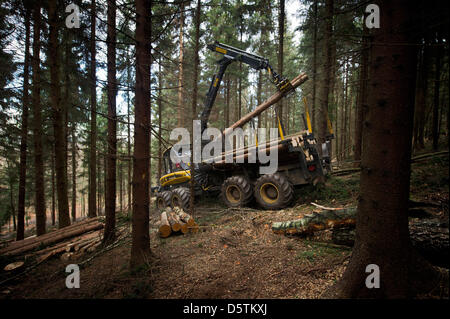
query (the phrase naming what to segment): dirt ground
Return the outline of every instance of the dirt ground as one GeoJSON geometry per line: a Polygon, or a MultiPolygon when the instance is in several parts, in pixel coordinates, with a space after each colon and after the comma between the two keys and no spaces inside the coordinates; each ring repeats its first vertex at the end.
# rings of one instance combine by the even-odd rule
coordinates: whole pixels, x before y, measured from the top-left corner
{"type": "MultiPolygon", "coordinates": [[[[199,233],[173,236],[165,239],[159,238],[156,227],[150,230],[152,256],[145,267],[129,270],[131,232],[129,220],[121,217],[117,223],[128,229],[129,234],[112,249],[84,255],[82,260],[65,262],[57,258],[49,260],[15,280],[0,286],[0,299],[35,298],[267,298],[318,298],[324,290],[340,278],[350,257],[351,248],[332,244],[330,230],[322,231],[311,237],[286,236],[273,234],[270,227],[272,222],[296,219],[313,210],[312,202],[332,207],[355,206],[358,193],[358,174],[330,179],[324,188],[311,192],[307,187],[297,191],[297,201],[293,207],[279,211],[262,211],[254,208],[227,210],[217,198],[206,199],[196,205],[195,219],[200,226],[199,233]],[[67,289],[65,285],[66,276],[65,267],[70,263],[80,264],[80,289],[67,289]]],[[[439,172],[446,172],[446,177],[433,182],[437,173],[426,169],[412,176],[422,183],[420,188],[414,184],[411,189],[412,198],[445,203],[448,217],[448,157],[443,163],[439,163],[439,172]],[[427,175],[430,179],[425,190],[423,184],[427,175]]],[[[158,220],[159,214],[153,209],[150,220],[152,226],[158,220]]]]}
{"type": "MultiPolygon", "coordinates": [[[[70,263],[79,263],[83,260],[64,262],[58,259],[51,260],[28,273],[25,277],[2,288],[0,298],[317,298],[324,289],[335,282],[341,276],[350,255],[350,248],[326,245],[328,235],[327,231],[313,238],[288,237],[273,234],[270,228],[270,222],[297,218],[303,212],[311,211],[312,207],[304,205],[287,210],[274,212],[251,210],[228,210],[221,206],[209,203],[201,206],[197,211],[195,218],[201,226],[200,233],[174,236],[164,239],[159,239],[155,228],[151,230],[151,247],[153,255],[148,266],[129,271],[130,236],[126,238],[119,246],[102,254],[80,267],[80,289],[67,289],[65,285],[65,266],[70,263]]],[[[156,220],[157,216],[153,214],[151,220],[156,220]]],[[[87,255],[83,259],[92,257],[87,255]]]]}

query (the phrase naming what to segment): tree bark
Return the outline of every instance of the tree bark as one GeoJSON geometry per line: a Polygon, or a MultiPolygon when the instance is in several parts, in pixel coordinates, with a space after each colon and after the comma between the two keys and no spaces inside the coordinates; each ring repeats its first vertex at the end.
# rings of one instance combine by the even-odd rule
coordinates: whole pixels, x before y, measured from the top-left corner
{"type": "MultiPolygon", "coordinates": [[[[122,161],[119,161],[118,168],[119,188],[119,204],[120,210],[119,210],[122,215],[123,211],[123,172],[122,161]]],[[[119,150],[121,149],[120,144],[119,142],[119,150]]]]}
{"type": "Polygon", "coordinates": [[[53,236],[42,238],[41,236],[39,241],[33,242],[22,247],[8,252],[4,255],[11,256],[18,255],[36,248],[43,245],[47,245],[54,244],[69,238],[83,234],[87,232],[97,230],[103,228],[103,224],[99,222],[93,222],[91,223],[82,225],[82,226],[72,228],[63,230],[65,231],[63,232],[56,233],[52,232],[47,234],[53,236]]]}
{"type": "Polygon", "coordinates": [[[58,227],[62,228],[70,225],[70,220],[68,198],[67,175],[67,169],[66,165],[67,161],[66,155],[67,148],[66,144],[67,140],[65,135],[64,111],[61,105],[59,68],[58,39],[58,24],[56,12],[56,0],[51,0],[49,3],[49,20],[50,24],[49,45],[49,59],[50,67],[51,89],[51,98],[53,118],[53,123],[55,150],[55,155],[56,185],[58,201],[58,227]]]}
{"type": "MultiPolygon", "coordinates": [[[[430,265],[413,252],[408,232],[408,203],[410,180],[411,141],[413,116],[416,57],[415,46],[407,45],[371,46],[368,109],[363,135],[363,144],[362,165],[360,188],[360,195],[356,220],[356,233],[355,244],[350,261],[341,280],[323,296],[338,298],[400,298],[411,297],[419,290],[424,290],[436,284],[438,280],[430,265]],[[376,264],[380,270],[381,286],[377,289],[369,289],[365,284],[367,276],[366,267],[370,264],[376,264]]],[[[372,30],[374,43],[416,43],[412,34],[406,31],[412,29],[404,27],[416,25],[414,20],[415,6],[408,1],[396,1],[380,0],[375,2],[388,14],[381,14],[381,28],[372,30]]]]}
{"type": "Polygon", "coordinates": [[[157,180],[159,181],[162,175],[162,152],[163,154],[162,145],[162,83],[163,79],[161,66],[162,62],[162,58],[160,58],[158,64],[158,89],[159,87],[158,94],[158,132],[160,136],[159,135],[158,142],[158,171],[157,180]]]}
{"type": "Polygon", "coordinates": [[[362,146],[362,133],[364,116],[364,112],[367,107],[366,103],[367,89],[368,67],[368,32],[364,31],[362,43],[362,47],[360,64],[359,71],[359,87],[358,92],[356,109],[355,134],[355,142],[354,155],[355,167],[359,167],[360,165],[362,146]]]}
{"type": "MultiPolygon", "coordinates": [[[[193,121],[196,117],[196,113],[198,88],[198,79],[199,57],[199,48],[200,34],[201,12],[201,0],[197,0],[197,5],[195,17],[195,36],[194,59],[193,89],[192,102],[192,110],[191,131],[192,133],[190,142],[191,146],[195,145],[194,144],[193,135],[194,130],[193,125],[193,121]]],[[[195,194],[195,187],[194,178],[191,178],[190,183],[190,213],[193,217],[195,210],[194,202],[195,194]]],[[[193,163],[193,146],[191,149],[191,158],[190,162],[193,163]]],[[[191,176],[194,176],[193,171],[193,164],[190,172],[192,172],[191,176]]]]}
{"type": "Polygon", "coordinates": [[[23,92],[22,101],[23,105],[22,116],[21,137],[20,152],[19,175],[18,211],[17,218],[17,227],[16,240],[20,240],[24,238],[25,210],[26,179],[27,169],[27,157],[28,135],[28,124],[29,102],[29,80],[30,70],[29,66],[30,58],[30,21],[31,11],[28,5],[25,9],[25,55],[24,60],[23,83],[23,92]]]}
{"type": "Polygon", "coordinates": [[[101,200],[102,196],[101,177],[101,167],[100,156],[97,156],[97,161],[96,165],[97,171],[96,173],[97,177],[97,213],[99,216],[102,215],[101,210],[101,200]]]}
{"type": "MultiPolygon", "coordinates": [[[[131,116],[131,101],[130,97],[129,90],[127,90],[127,119],[129,124],[127,126],[127,133],[128,137],[127,150],[129,161],[128,160],[127,183],[127,189],[128,201],[127,216],[131,216],[132,206],[132,183],[131,174],[132,168],[131,145],[131,128],[130,130],[131,122],[130,118],[131,116]]],[[[127,53],[128,64],[127,75],[127,83],[130,88],[132,84],[131,77],[131,65],[128,52],[127,53]]]]}
{"type": "Polygon", "coordinates": [[[56,221],[56,207],[55,188],[55,149],[53,144],[52,148],[51,157],[51,196],[52,200],[51,207],[51,216],[52,226],[54,226],[56,221]]]}
{"type": "Polygon", "coordinates": [[[36,228],[37,237],[46,233],[46,210],[44,186],[44,174],[42,142],[42,110],[40,96],[40,51],[41,45],[40,40],[41,18],[41,1],[37,0],[34,4],[33,11],[34,28],[33,29],[33,57],[32,61],[33,79],[33,87],[32,91],[33,99],[33,119],[34,125],[33,129],[34,133],[34,154],[35,174],[34,178],[35,186],[35,202],[36,228]]]}
{"type": "Polygon", "coordinates": [[[108,109],[107,140],[106,182],[105,187],[105,216],[106,216],[103,242],[106,244],[112,242],[115,238],[115,221],[116,199],[116,167],[117,145],[117,126],[116,103],[116,57],[115,53],[116,49],[116,0],[108,0],[107,17],[108,24],[107,31],[107,87],[108,109]]]}
{"type": "Polygon", "coordinates": [[[72,203],[71,213],[72,221],[76,222],[76,209],[77,191],[76,193],[77,186],[76,179],[77,181],[76,174],[77,170],[76,155],[76,147],[77,149],[76,142],[76,124],[74,121],[72,124],[72,155],[72,203]]]}
{"type": "MultiPolygon", "coordinates": [[[[17,231],[16,212],[14,204],[14,181],[11,175],[10,174],[12,173],[9,173],[9,184],[10,204],[10,209],[13,220],[13,231],[17,231]]],[[[12,170],[10,161],[7,158],[6,162],[7,162],[8,171],[11,172],[12,170]]]]}
{"type": "Polygon", "coordinates": [[[97,147],[97,143],[96,96],[96,44],[95,40],[96,32],[96,5],[95,0],[91,0],[91,15],[90,54],[90,113],[91,117],[90,122],[90,133],[89,156],[89,181],[88,204],[88,216],[93,217],[97,216],[97,153],[96,155],[97,147]]]}
{"type": "Polygon", "coordinates": [[[349,136],[348,127],[348,123],[349,95],[349,87],[348,83],[349,79],[349,62],[347,57],[345,60],[345,74],[344,95],[344,103],[343,108],[344,106],[343,123],[343,133],[341,137],[343,141],[342,151],[341,151],[345,160],[347,158],[348,150],[348,134],[349,136]]]}
{"type": "Polygon", "coordinates": [[[440,85],[441,51],[441,46],[442,41],[439,31],[436,35],[437,37],[437,43],[435,59],[435,68],[434,91],[433,115],[432,120],[432,140],[433,150],[438,150],[439,134],[439,127],[438,123],[439,115],[439,93],[440,85]]]}
{"type": "MultiPolygon", "coordinates": [[[[256,107],[252,112],[248,113],[244,116],[238,120],[224,131],[225,135],[229,134],[234,128],[241,127],[255,117],[256,117],[269,107],[277,102],[285,96],[280,92],[276,92],[264,102],[256,107]]],[[[294,78],[291,82],[292,86],[296,88],[302,84],[309,79],[307,75],[303,73],[294,78]]]]}
{"type": "MultiPolygon", "coordinates": [[[[283,75],[284,51],[283,53],[284,44],[284,40],[285,18],[285,0],[279,0],[279,4],[278,25],[278,73],[283,75]]],[[[277,105],[277,116],[279,117],[280,123],[283,123],[283,100],[280,100],[277,105]]]]}
{"type": "MultiPolygon", "coordinates": [[[[331,43],[332,31],[333,13],[333,9],[334,5],[333,0],[326,0],[325,6],[326,14],[325,24],[324,41],[324,84],[322,89],[322,93],[320,99],[320,108],[319,112],[320,116],[318,120],[318,140],[319,144],[325,143],[328,130],[328,126],[327,122],[328,116],[328,101],[331,77],[332,52],[331,43]]],[[[319,148],[319,152],[321,152],[321,148],[319,148]]]]}
{"type": "Polygon", "coordinates": [[[151,46],[151,0],[136,0],[136,29],[135,33],[136,43],[136,67],[135,108],[135,128],[134,151],[133,174],[133,205],[132,228],[132,243],[130,263],[131,268],[144,264],[148,260],[150,253],[149,220],[149,195],[150,173],[149,169],[150,159],[150,154],[149,150],[150,146],[150,86],[151,58],[150,54],[151,46]]]}
{"type": "Polygon", "coordinates": [[[180,8],[179,27],[179,59],[178,82],[178,127],[183,127],[184,107],[183,102],[184,104],[184,45],[184,38],[183,40],[184,32],[183,28],[184,26],[184,3],[182,3],[180,8]]]}
{"type": "MultiPolygon", "coordinates": [[[[262,102],[262,72],[260,71],[259,70],[258,75],[257,90],[256,95],[257,105],[260,105],[262,102]]],[[[262,118],[260,113],[258,116],[258,128],[261,128],[262,126],[262,118]]]]}
{"type": "Polygon", "coordinates": [[[169,237],[172,232],[171,226],[168,219],[166,210],[163,213],[162,211],[160,218],[159,235],[161,238],[165,238],[169,237]]]}
{"type": "Polygon", "coordinates": [[[343,209],[335,210],[325,210],[318,213],[314,212],[310,214],[306,214],[300,219],[282,222],[274,222],[271,227],[273,232],[277,234],[310,234],[314,232],[345,225],[355,225],[355,206],[343,209]]]}
{"type": "Polygon", "coordinates": [[[431,61],[431,54],[430,41],[428,33],[425,34],[423,54],[422,68],[419,75],[420,79],[420,83],[418,88],[419,100],[417,101],[418,105],[417,112],[417,123],[416,121],[417,129],[417,141],[415,147],[419,150],[425,148],[424,137],[426,118],[427,105],[428,87],[428,78],[431,61]]]}
{"type": "Polygon", "coordinates": [[[312,81],[313,79],[312,97],[311,118],[312,122],[311,124],[313,132],[315,131],[316,125],[316,112],[317,78],[317,34],[318,24],[317,20],[318,16],[317,9],[317,1],[314,1],[314,19],[313,42],[313,64],[312,69],[313,67],[312,81]]]}

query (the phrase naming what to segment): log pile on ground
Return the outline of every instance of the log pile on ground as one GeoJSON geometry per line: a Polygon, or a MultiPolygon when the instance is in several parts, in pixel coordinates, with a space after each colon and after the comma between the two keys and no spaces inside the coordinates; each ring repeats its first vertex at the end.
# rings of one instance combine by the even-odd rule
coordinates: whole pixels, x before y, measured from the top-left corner
{"type": "Polygon", "coordinates": [[[102,229],[104,225],[100,217],[86,219],[73,224],[67,227],[50,232],[38,237],[34,236],[18,241],[13,242],[6,247],[0,249],[0,255],[14,258],[23,255],[25,260],[32,257],[39,263],[43,262],[51,257],[61,255],[62,260],[69,260],[79,257],[87,252],[92,252],[102,243],[102,229]]]}
{"type": "Polygon", "coordinates": [[[348,207],[350,208],[334,209],[327,208],[322,212],[314,212],[310,214],[306,214],[301,218],[296,220],[281,222],[274,222],[272,225],[272,231],[277,234],[290,234],[288,235],[297,234],[310,234],[317,231],[348,225],[355,225],[356,207],[348,207]]]}
{"type": "MultiPolygon", "coordinates": [[[[281,222],[274,222],[272,225],[272,231],[277,234],[294,235],[312,234],[317,231],[328,229],[332,229],[332,239],[335,244],[353,246],[355,235],[356,207],[342,208],[337,209],[314,205],[324,210],[323,211],[306,214],[301,218],[296,220],[281,222]]],[[[425,211],[421,214],[418,214],[417,205],[410,203],[409,216],[410,216],[409,229],[411,242],[420,254],[433,264],[443,267],[449,268],[449,234],[448,221],[444,222],[435,217],[429,212],[425,211]]]]}
{"type": "Polygon", "coordinates": [[[172,234],[185,234],[189,232],[196,233],[199,228],[193,217],[191,216],[178,207],[171,208],[167,207],[161,214],[160,218],[159,227],[159,236],[163,238],[167,238],[172,234]]]}

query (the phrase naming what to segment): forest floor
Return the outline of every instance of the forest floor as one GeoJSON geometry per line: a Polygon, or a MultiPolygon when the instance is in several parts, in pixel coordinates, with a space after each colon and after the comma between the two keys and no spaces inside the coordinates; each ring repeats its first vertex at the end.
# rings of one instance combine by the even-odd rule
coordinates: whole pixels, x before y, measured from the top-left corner
{"type": "MultiPolygon", "coordinates": [[[[67,262],[57,258],[47,261],[16,280],[0,287],[0,298],[296,298],[318,298],[322,292],[341,277],[351,254],[351,248],[332,244],[330,231],[326,230],[309,237],[288,236],[272,234],[271,222],[295,219],[314,210],[311,202],[334,207],[356,206],[359,184],[359,173],[329,178],[324,186],[315,188],[309,186],[298,189],[296,202],[291,208],[278,211],[266,211],[250,208],[243,210],[228,210],[215,198],[206,198],[196,206],[195,218],[200,227],[199,233],[174,236],[164,239],[159,238],[156,229],[151,228],[151,244],[152,256],[145,267],[129,270],[129,260],[131,244],[131,233],[114,248],[109,250],[85,255],[83,259],[67,262]],[[80,264],[89,257],[89,261],[80,266],[80,289],[67,289],[65,285],[65,268],[68,263],[80,264]]],[[[449,183],[448,166],[449,162],[447,154],[413,164],[411,199],[429,201],[442,204],[439,213],[448,216],[449,183]]],[[[118,225],[126,225],[131,232],[130,220],[125,217],[119,217],[118,225]]],[[[154,224],[160,215],[153,209],[150,222],[154,224]]]]}

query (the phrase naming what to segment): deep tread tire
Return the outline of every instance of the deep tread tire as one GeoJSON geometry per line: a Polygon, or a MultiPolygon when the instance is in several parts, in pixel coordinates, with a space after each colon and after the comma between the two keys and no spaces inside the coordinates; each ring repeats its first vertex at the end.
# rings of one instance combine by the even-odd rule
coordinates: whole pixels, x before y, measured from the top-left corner
{"type": "Polygon", "coordinates": [[[294,197],[294,191],[293,187],[285,176],[278,173],[261,176],[256,182],[254,189],[254,195],[258,204],[265,209],[270,210],[275,210],[282,209],[286,207],[290,204],[294,197]]]}
{"type": "Polygon", "coordinates": [[[171,205],[171,201],[172,193],[171,191],[164,191],[162,192],[158,192],[156,195],[156,208],[161,211],[165,209],[167,207],[171,205]]]}
{"type": "Polygon", "coordinates": [[[222,185],[221,192],[221,196],[224,203],[229,207],[242,207],[247,205],[252,201],[253,195],[252,186],[246,177],[238,175],[227,178],[222,185]]]}
{"type": "Polygon", "coordinates": [[[177,206],[185,210],[189,209],[190,205],[190,189],[185,187],[181,187],[177,188],[172,191],[171,202],[171,206],[173,207],[177,206]]]}

